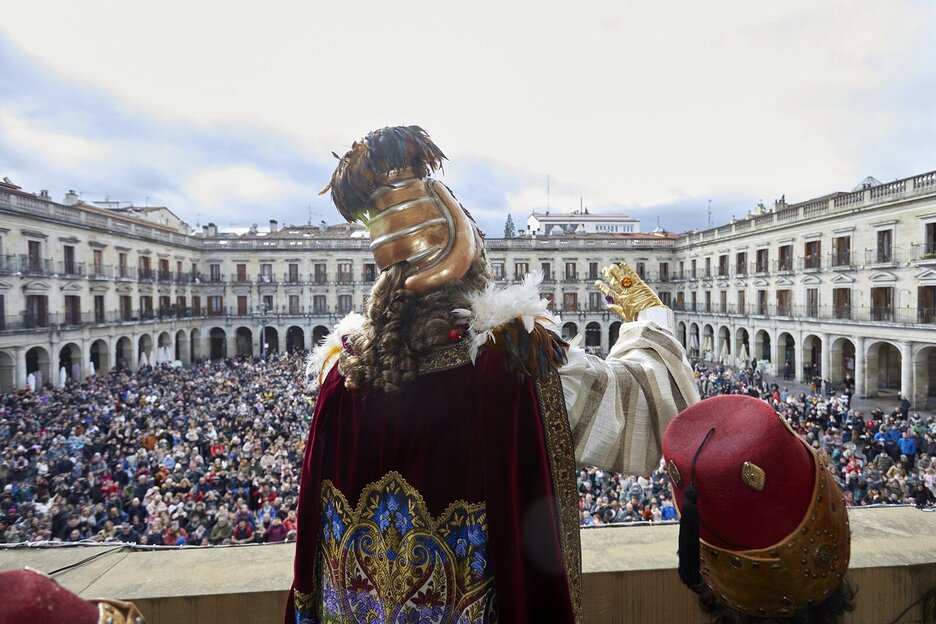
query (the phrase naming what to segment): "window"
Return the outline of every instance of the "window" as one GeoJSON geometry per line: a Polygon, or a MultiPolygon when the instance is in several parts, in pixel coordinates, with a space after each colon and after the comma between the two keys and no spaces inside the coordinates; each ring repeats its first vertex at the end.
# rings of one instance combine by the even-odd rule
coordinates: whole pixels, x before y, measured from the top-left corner
{"type": "Polygon", "coordinates": [[[726,254],[719,256],[718,271],[718,277],[728,277],[729,273],[729,256],[726,254]]]}
{"type": "Polygon", "coordinates": [[[170,296],[159,296],[159,306],[158,311],[160,318],[165,315],[169,315],[172,314],[172,309],[171,300],[170,296]]]}
{"type": "Polygon", "coordinates": [[[243,295],[237,295],[237,316],[246,316],[249,314],[248,303],[248,297],[243,295]]]}
{"type": "Polygon", "coordinates": [[[498,280],[501,280],[505,278],[504,263],[502,262],[493,262],[491,266],[494,278],[498,280]]]}
{"type": "Polygon", "coordinates": [[[835,319],[851,319],[851,288],[834,288],[832,292],[833,296],[833,315],[835,319]]]}
{"type": "Polygon", "coordinates": [[[804,269],[817,269],[821,268],[821,241],[809,241],[805,243],[804,252],[804,269]]]}
{"type": "Polygon", "coordinates": [[[705,308],[704,310],[707,314],[712,312],[712,290],[705,290],[704,294],[705,302],[705,308]]]}
{"type": "Polygon", "coordinates": [[[141,319],[152,319],[154,315],[153,300],[152,296],[145,295],[139,297],[140,308],[141,319]]]}
{"type": "Polygon", "coordinates": [[[675,309],[681,311],[685,309],[685,293],[681,291],[676,293],[676,300],[675,309]]]}
{"type": "Polygon", "coordinates": [[[205,314],[201,307],[201,297],[196,295],[192,297],[192,306],[194,315],[200,315],[205,314]]]}
{"type": "Polygon", "coordinates": [[[662,282],[668,282],[669,278],[668,263],[666,262],[660,262],[659,265],[659,280],[662,282]]]}
{"type": "Polygon", "coordinates": [[[300,281],[299,276],[299,265],[296,263],[289,263],[288,266],[288,272],[287,281],[290,283],[297,283],[300,281]]]}
{"type": "Polygon", "coordinates": [[[779,250],[779,264],[778,271],[793,271],[793,247],[791,243],[780,247],[779,250]]]}
{"type": "Polygon", "coordinates": [[[932,258],[936,257],[936,223],[927,223],[925,227],[924,252],[924,256],[928,258],[932,258]]]}
{"type": "Polygon", "coordinates": [[[918,287],[918,322],[928,324],[936,323],[936,286],[922,286],[918,287]]]}
{"type": "Polygon", "coordinates": [[[872,308],[871,313],[873,321],[893,321],[894,293],[893,287],[880,287],[878,288],[871,288],[871,298],[872,308]]]}
{"type": "Polygon", "coordinates": [[[768,315],[768,293],[766,289],[762,289],[757,291],[758,296],[757,307],[757,315],[768,315]]]}
{"type": "Polygon", "coordinates": [[[327,280],[327,271],[325,263],[315,263],[314,266],[314,282],[317,284],[325,284],[327,280]]]}
{"type": "Polygon", "coordinates": [[[42,268],[41,247],[41,242],[37,241],[28,241],[27,271],[32,272],[41,272],[42,268]]]}
{"type": "Polygon", "coordinates": [[[777,314],[784,316],[792,316],[792,291],[788,289],[779,289],[776,294],[777,300],[777,314]]]}
{"type": "Polygon", "coordinates": [[[589,262],[589,280],[595,280],[599,278],[599,267],[598,269],[599,263],[597,262],[589,262]]]}
{"type": "Polygon", "coordinates": [[[349,314],[352,310],[352,296],[347,294],[343,295],[338,295],[338,312],[342,314],[349,314]]]}
{"type": "Polygon", "coordinates": [[[684,261],[679,261],[678,278],[683,279],[686,277],[685,274],[684,261]]]}
{"type": "Polygon", "coordinates": [[[769,249],[759,249],[756,253],[756,273],[766,273],[770,270],[768,268],[769,256],[769,249]]]}
{"type": "Polygon", "coordinates": [[[554,293],[550,292],[545,293],[540,293],[541,297],[547,301],[547,309],[553,312],[554,308],[554,293]]]}
{"type": "Polygon", "coordinates": [[[75,250],[74,246],[68,245],[63,246],[63,256],[64,260],[63,265],[63,273],[67,275],[76,275],[75,250]]]}
{"type": "Polygon", "coordinates": [[[81,305],[80,296],[66,295],[64,305],[64,320],[66,325],[79,325],[81,322],[81,305]]]}
{"type": "Polygon", "coordinates": [[[223,296],[208,296],[207,301],[208,310],[207,311],[208,316],[219,316],[223,315],[223,296]]]}
{"type": "Polygon", "coordinates": [[[704,273],[703,278],[709,278],[712,276],[711,267],[711,257],[706,257],[704,260],[704,273]]]}
{"type": "Polygon", "coordinates": [[[577,264],[574,262],[565,262],[565,279],[568,281],[573,281],[577,279],[577,264]]]}
{"type": "Polygon", "coordinates": [[[574,312],[578,310],[577,297],[577,293],[571,292],[573,293],[563,293],[563,312],[574,312]]]}
{"type": "Polygon", "coordinates": [[[350,284],[352,281],[352,262],[339,262],[337,266],[338,268],[338,273],[337,282],[340,284],[350,284]]]}
{"type": "Polygon", "coordinates": [[[221,268],[220,264],[209,264],[209,278],[211,282],[222,282],[221,273],[221,268]]]}
{"type": "Polygon", "coordinates": [[[643,280],[647,279],[646,277],[645,262],[637,262],[635,271],[639,277],[643,280]]]}
{"type": "Polygon", "coordinates": [[[176,278],[177,280],[181,280],[183,276],[183,264],[181,261],[177,261],[176,264],[176,278]]]}
{"type": "Polygon", "coordinates": [[[94,300],[94,323],[100,324],[105,322],[105,299],[103,295],[95,295],[94,300]]]}
{"type": "Polygon", "coordinates": [[[521,281],[525,275],[529,273],[529,266],[527,262],[515,262],[515,275],[514,279],[517,281],[521,281]]]}
{"type": "Polygon", "coordinates": [[[543,262],[540,269],[542,273],[544,281],[549,281],[552,279],[551,272],[551,263],[547,262],[543,262]]]}
{"type": "Polygon", "coordinates": [[[158,279],[161,281],[171,281],[172,277],[168,259],[159,259],[159,270],[158,279]]]}
{"type": "Polygon", "coordinates": [[[671,292],[662,292],[658,294],[661,300],[661,301],[665,306],[670,307],[671,305],[671,292]]]}
{"type": "Polygon", "coordinates": [[[300,314],[300,300],[299,295],[291,294],[288,301],[289,310],[289,314],[294,315],[300,314]]]}
{"type": "Polygon", "coordinates": [[[327,299],[325,295],[315,295],[313,298],[313,310],[315,314],[327,314],[327,299]]]}
{"type": "Polygon", "coordinates": [[[846,267],[851,265],[851,253],[850,246],[851,236],[841,236],[833,238],[832,245],[832,265],[846,267]]]}
{"type": "Polygon", "coordinates": [[[120,296],[120,319],[123,321],[131,321],[133,317],[132,306],[132,301],[131,296],[120,296]]]}
{"type": "Polygon", "coordinates": [[[741,276],[745,276],[747,273],[747,252],[738,252],[736,255],[736,267],[735,271],[736,275],[741,276]]]}
{"type": "Polygon", "coordinates": [[[103,259],[103,251],[99,249],[94,249],[92,252],[93,276],[100,277],[104,276],[103,259]]]}
{"type": "Polygon", "coordinates": [[[727,296],[728,292],[723,290],[719,292],[719,307],[718,312],[723,313],[727,313],[728,311],[727,296]]]}
{"type": "Polygon", "coordinates": [[[875,261],[878,263],[888,263],[893,262],[893,230],[888,229],[886,230],[881,230],[877,232],[877,242],[876,257],[875,261]]]}
{"type": "Polygon", "coordinates": [[[746,314],[746,292],[743,290],[739,290],[737,293],[737,314],[746,314]]]}
{"type": "Polygon", "coordinates": [[[602,304],[602,296],[600,292],[589,292],[589,310],[594,311],[601,311],[605,308],[602,304]]]}
{"type": "Polygon", "coordinates": [[[138,271],[138,279],[147,280],[153,279],[154,275],[153,274],[151,262],[151,258],[147,256],[141,256],[139,259],[140,263],[138,271]]]}
{"type": "MultiPolygon", "coordinates": [[[[377,271],[375,263],[364,263],[364,283],[372,283],[376,281],[377,277],[377,271]]],[[[503,267],[501,264],[501,272],[503,271],[503,267]]]]}
{"type": "Polygon", "coordinates": [[[238,263],[236,266],[236,273],[235,280],[239,283],[243,283],[248,281],[247,272],[247,265],[243,263],[238,263]]]}
{"type": "Polygon", "coordinates": [[[261,299],[261,304],[264,309],[268,311],[273,311],[274,307],[274,298],[272,294],[264,294],[261,299]]]}
{"type": "Polygon", "coordinates": [[[691,272],[690,277],[693,279],[697,278],[697,261],[698,260],[695,259],[691,260],[691,272]]]}
{"type": "Polygon", "coordinates": [[[186,296],[176,296],[176,311],[177,315],[181,317],[188,316],[189,312],[186,306],[186,296]]]}
{"type": "Polygon", "coordinates": [[[260,265],[260,283],[273,283],[273,277],[272,264],[268,263],[264,263],[260,265]]]}
{"type": "Polygon", "coordinates": [[[690,311],[696,312],[698,307],[697,295],[697,291],[692,291],[691,294],[690,311]]]}
{"type": "Polygon", "coordinates": [[[817,318],[819,310],[819,292],[818,288],[806,288],[806,316],[810,318],[817,318]]]}

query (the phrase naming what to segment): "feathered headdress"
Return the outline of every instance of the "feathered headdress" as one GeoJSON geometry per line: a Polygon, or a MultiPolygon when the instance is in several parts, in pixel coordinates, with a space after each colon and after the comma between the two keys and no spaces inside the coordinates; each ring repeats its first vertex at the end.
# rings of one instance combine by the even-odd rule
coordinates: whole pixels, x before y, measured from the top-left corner
{"type": "Polygon", "coordinates": [[[380,128],[355,142],[339,163],[323,193],[329,190],[340,213],[349,221],[360,221],[367,226],[376,263],[381,270],[406,261],[414,270],[405,281],[405,288],[415,292],[428,292],[464,276],[481,250],[480,236],[471,218],[445,185],[429,177],[447,158],[419,125],[380,128]]]}
{"type": "Polygon", "coordinates": [[[390,185],[391,174],[410,171],[412,177],[422,180],[441,167],[446,157],[430,138],[427,132],[418,125],[407,126],[385,127],[368,133],[364,138],[354,142],[351,148],[344,156],[339,158],[339,164],[333,174],[330,182],[319,194],[331,191],[332,199],[342,216],[350,222],[360,219],[375,191],[390,185]]]}

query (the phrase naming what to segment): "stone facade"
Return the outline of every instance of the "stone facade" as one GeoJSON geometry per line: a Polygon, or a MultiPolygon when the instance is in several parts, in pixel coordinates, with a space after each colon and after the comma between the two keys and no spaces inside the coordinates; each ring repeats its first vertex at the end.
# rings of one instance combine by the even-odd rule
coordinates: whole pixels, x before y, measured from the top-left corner
{"type": "MultiPolygon", "coordinates": [[[[619,326],[592,285],[603,265],[627,260],[676,312],[678,337],[694,356],[731,362],[756,357],[766,369],[779,372],[788,361],[791,375],[803,380],[807,364],[839,384],[847,372],[857,381],[860,394],[903,391],[921,408],[936,391],[936,172],[848,193],[837,193],[799,204],[776,203],[771,211],[760,207],[746,218],[711,230],[679,236],[663,233],[544,236],[486,240],[487,255],[497,280],[507,283],[532,270],[544,273],[543,295],[551,300],[567,339],[581,333],[585,348],[602,354],[615,341],[619,326]]],[[[347,311],[360,311],[377,274],[364,232],[352,226],[283,227],[271,222],[270,232],[231,236],[219,235],[213,225],[192,236],[187,227],[167,227],[127,211],[117,212],[70,201],[60,204],[0,183],[0,390],[27,383],[27,375],[39,371],[43,380],[58,384],[62,367],[68,377],[123,365],[135,369],[144,358],[182,361],[310,347],[347,311]]]]}

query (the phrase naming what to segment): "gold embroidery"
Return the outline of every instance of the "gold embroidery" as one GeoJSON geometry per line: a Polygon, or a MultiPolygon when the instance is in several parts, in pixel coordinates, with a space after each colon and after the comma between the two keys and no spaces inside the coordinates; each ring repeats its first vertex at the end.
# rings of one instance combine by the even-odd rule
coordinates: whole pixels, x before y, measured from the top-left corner
{"type": "Polygon", "coordinates": [[[402,615],[433,619],[440,613],[446,613],[445,621],[488,622],[496,619],[493,577],[488,567],[486,509],[485,504],[470,504],[460,500],[450,504],[438,519],[432,518],[422,497],[399,473],[391,472],[364,488],[357,506],[353,511],[343,494],[328,479],[321,484],[322,536],[319,562],[322,578],[321,622],[367,621],[371,614],[383,614],[382,620],[395,621],[402,615]]]}
{"type": "Polygon", "coordinates": [[[765,481],[766,475],[764,470],[752,462],[744,462],[742,469],[742,480],[744,484],[753,489],[758,491],[762,491],[765,485],[765,481]]]}
{"type": "Polygon", "coordinates": [[[582,622],[582,610],[583,602],[581,568],[581,549],[574,449],[561,381],[558,371],[551,367],[548,376],[535,383],[542,413],[553,482],[554,493],[559,516],[560,540],[576,622],[582,622]]]}
{"type": "Polygon", "coordinates": [[[449,370],[463,366],[471,362],[470,356],[468,351],[469,347],[469,338],[436,351],[423,358],[418,365],[420,375],[429,374],[449,370]]]}

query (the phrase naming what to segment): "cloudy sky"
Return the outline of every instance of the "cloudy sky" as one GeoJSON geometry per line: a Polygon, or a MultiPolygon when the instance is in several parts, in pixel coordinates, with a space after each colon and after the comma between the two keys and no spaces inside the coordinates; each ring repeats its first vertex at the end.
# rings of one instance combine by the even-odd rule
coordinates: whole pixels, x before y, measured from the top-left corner
{"type": "Polygon", "coordinates": [[[47,2],[5,3],[0,18],[0,173],[31,192],[47,189],[57,198],[75,188],[86,202],[107,198],[168,207],[190,223],[244,226],[274,218],[285,224],[339,220],[328,198],[317,196],[335,164],[331,151],[343,153],[355,138],[382,125],[422,124],[450,158],[444,179],[490,235],[500,236],[508,212],[520,224],[532,210],[577,208],[581,201],[593,211],[623,211],[641,218],[647,231],[657,224],[674,231],[707,227],[709,199],[715,225],[783,195],[792,202],[852,187],[868,174],[885,181],[936,169],[936,3],[928,1],[848,2],[653,1],[412,3],[321,2],[47,2]]]}

